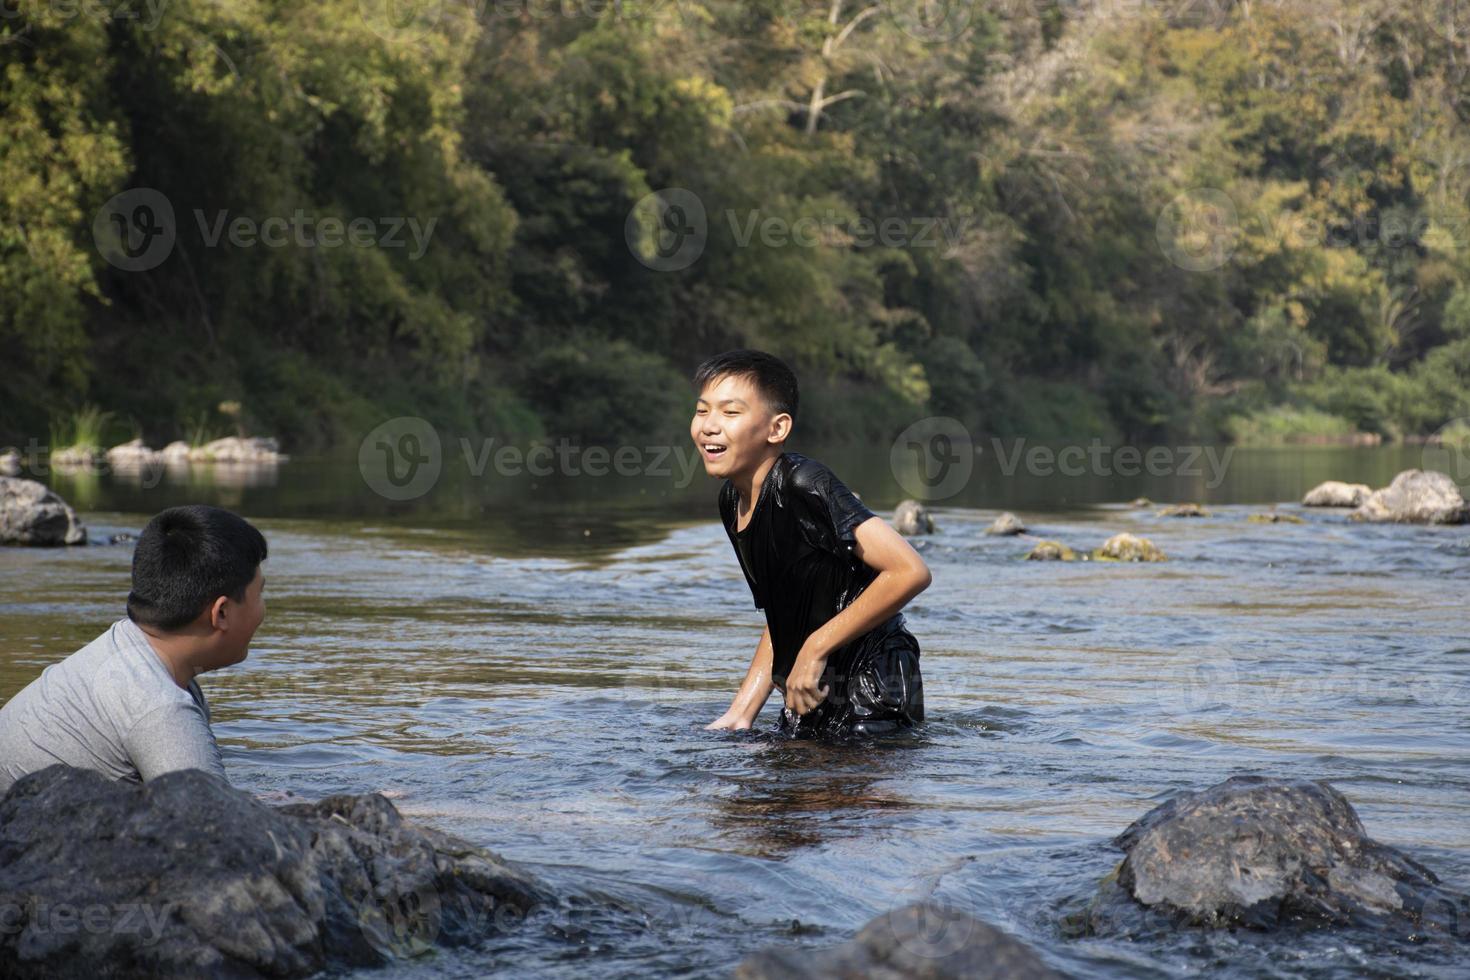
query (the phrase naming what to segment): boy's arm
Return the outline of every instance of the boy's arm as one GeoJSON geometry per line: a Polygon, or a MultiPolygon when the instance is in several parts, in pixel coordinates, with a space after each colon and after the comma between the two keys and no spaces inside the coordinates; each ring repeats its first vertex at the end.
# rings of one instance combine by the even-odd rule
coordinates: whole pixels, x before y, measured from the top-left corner
{"type": "Polygon", "coordinates": [[[855,528],[856,556],[880,573],[853,602],[809,636],[798,654],[785,686],[786,706],[799,715],[812,710],[827,696],[827,688],[818,686],[831,653],[889,619],[931,583],[932,575],[922,559],[903,537],[881,518],[873,516],[855,528]]]}
{"type": "Polygon", "coordinates": [[[722,729],[741,730],[750,728],[770,695],[774,686],[772,678],[773,649],[768,626],[762,634],[746,676],[727,711],[719,719],[707,726],[705,730],[718,730],[722,729]]]}

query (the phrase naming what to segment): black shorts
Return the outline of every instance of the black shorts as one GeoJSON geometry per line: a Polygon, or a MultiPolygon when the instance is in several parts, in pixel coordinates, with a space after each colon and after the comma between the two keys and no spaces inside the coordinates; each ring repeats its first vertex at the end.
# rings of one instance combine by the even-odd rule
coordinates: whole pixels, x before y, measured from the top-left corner
{"type": "Polygon", "coordinates": [[[918,640],[902,626],[886,631],[879,629],[860,638],[839,666],[830,662],[820,683],[828,688],[828,696],[812,711],[799,717],[783,708],[780,729],[794,737],[843,736],[850,734],[876,734],[916,725],[924,720],[924,705],[918,640]]]}

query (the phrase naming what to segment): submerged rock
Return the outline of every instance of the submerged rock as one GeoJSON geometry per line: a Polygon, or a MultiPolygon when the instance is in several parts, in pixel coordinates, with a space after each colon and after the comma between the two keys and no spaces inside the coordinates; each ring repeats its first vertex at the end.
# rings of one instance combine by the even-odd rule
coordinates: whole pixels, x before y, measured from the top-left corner
{"type": "Polygon", "coordinates": [[[996,518],[994,522],[986,529],[986,534],[1000,536],[1012,536],[1025,533],[1027,529],[1020,519],[1010,512],[1004,512],[996,518]]]}
{"type": "Polygon", "coordinates": [[[1358,507],[1373,493],[1371,488],[1364,484],[1349,484],[1338,481],[1326,481],[1309,491],[1302,500],[1303,506],[1316,507],[1358,507]]]}
{"type": "Polygon", "coordinates": [[[763,951],[744,960],[734,973],[736,980],[787,980],[791,978],[842,978],[846,980],[897,980],[901,978],[998,980],[1062,980],[1063,975],[1049,968],[1030,947],[997,928],[972,916],[930,903],[921,903],[900,908],[871,920],[849,943],[825,950],[796,949],[763,951]]]}
{"type": "Polygon", "coordinates": [[[1211,513],[1198,503],[1182,503],[1167,506],[1158,512],[1159,516],[1174,517],[1209,517],[1211,513]]]}
{"type": "Polygon", "coordinates": [[[902,535],[909,536],[934,533],[937,526],[932,516],[924,505],[915,500],[903,500],[894,510],[893,525],[902,535]]]}
{"type": "Polygon", "coordinates": [[[1459,488],[1448,475],[1434,471],[1409,470],[1399,473],[1387,488],[1375,490],[1348,518],[1355,521],[1436,524],[1461,524],[1470,522],[1470,509],[1459,488]]]}
{"type": "Polygon", "coordinates": [[[405,822],[389,802],[379,795],[333,797],[317,803],[271,808],[201,770],[175,771],[147,784],[118,783],[92,771],[55,766],[20,779],[0,802],[0,908],[9,913],[0,935],[0,975],[17,978],[302,977],[324,970],[378,964],[443,945],[467,942],[513,925],[546,897],[532,880],[494,855],[454,838],[405,822]]]}
{"type": "Polygon", "coordinates": [[[1149,498],[1140,496],[1131,501],[1129,506],[1138,509],[1143,509],[1152,507],[1153,503],[1149,498]]]}
{"type": "Polygon", "coordinates": [[[1099,548],[1093,552],[1093,557],[1098,560],[1111,561],[1134,561],[1153,562],[1166,560],[1166,555],[1149,539],[1122,532],[1111,537],[1099,548]]]}
{"type": "Polygon", "coordinates": [[[1024,557],[1028,560],[1054,560],[1071,561],[1076,560],[1076,553],[1067,546],[1059,542],[1051,540],[1042,540],[1037,542],[1024,557]]]}
{"type": "Polygon", "coordinates": [[[0,544],[51,546],[84,544],[87,538],[86,529],[70,506],[46,486],[36,481],[20,478],[0,476],[0,544]]]}
{"type": "Polygon", "coordinates": [[[1112,842],[1127,854],[1089,913],[1096,933],[1128,918],[1107,902],[1127,899],[1192,925],[1267,928],[1290,924],[1381,924],[1396,920],[1417,930],[1452,932],[1470,911],[1470,899],[1443,889],[1433,873],[1401,852],[1368,838],[1358,816],[1344,796],[1325,782],[1238,776],[1203,791],[1181,794],[1140,818],[1112,842]]]}
{"type": "Polygon", "coordinates": [[[1273,511],[1269,512],[1252,514],[1248,516],[1247,521],[1251,523],[1281,523],[1302,524],[1306,522],[1300,517],[1295,515],[1273,511]]]}

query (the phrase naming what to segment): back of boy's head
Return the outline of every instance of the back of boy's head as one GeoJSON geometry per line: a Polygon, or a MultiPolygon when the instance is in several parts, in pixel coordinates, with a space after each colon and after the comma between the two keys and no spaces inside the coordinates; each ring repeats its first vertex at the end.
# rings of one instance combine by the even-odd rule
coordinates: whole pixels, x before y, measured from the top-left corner
{"type": "Polygon", "coordinates": [[[168,508],[153,518],[139,536],[132,560],[132,589],[127,600],[127,616],[136,623],[166,631],[178,630],[196,619],[209,603],[223,595],[240,602],[267,554],[267,544],[260,531],[239,516],[223,509],[201,505],[168,508]]]}
{"type": "Polygon", "coordinates": [[[709,384],[729,376],[750,378],[774,414],[787,414],[796,419],[799,400],[797,377],[784,362],[769,353],[751,349],[738,349],[719,354],[703,362],[697,369],[694,376],[695,388],[701,390],[709,384]]]}

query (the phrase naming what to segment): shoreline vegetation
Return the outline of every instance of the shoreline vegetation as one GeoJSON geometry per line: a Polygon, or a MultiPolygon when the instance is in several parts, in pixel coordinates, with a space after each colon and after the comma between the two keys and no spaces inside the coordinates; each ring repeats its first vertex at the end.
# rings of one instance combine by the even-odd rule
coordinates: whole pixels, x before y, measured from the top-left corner
{"type": "Polygon", "coordinates": [[[608,6],[603,16],[537,18],[449,3],[435,20],[380,24],[353,0],[299,6],[179,0],[149,23],[26,4],[5,20],[0,69],[7,138],[0,142],[0,444],[22,444],[89,405],[102,405],[151,446],[190,439],[191,423],[230,428],[220,403],[249,404],[249,426],[301,454],[353,444],[385,418],[417,414],[458,433],[608,442],[639,440],[683,421],[689,369],[714,350],[756,345],[786,358],[804,378],[803,434],[825,442],[883,439],[921,416],[954,416],[976,433],[1161,442],[1179,438],[1277,444],[1427,437],[1470,412],[1470,139],[1462,122],[1470,33],[1445,31],[1454,3],[1210,5],[967,5],[938,32],[890,5],[706,2],[690,17],[682,4],[608,6]],[[698,254],[673,255],[691,233],[698,254]]]}

